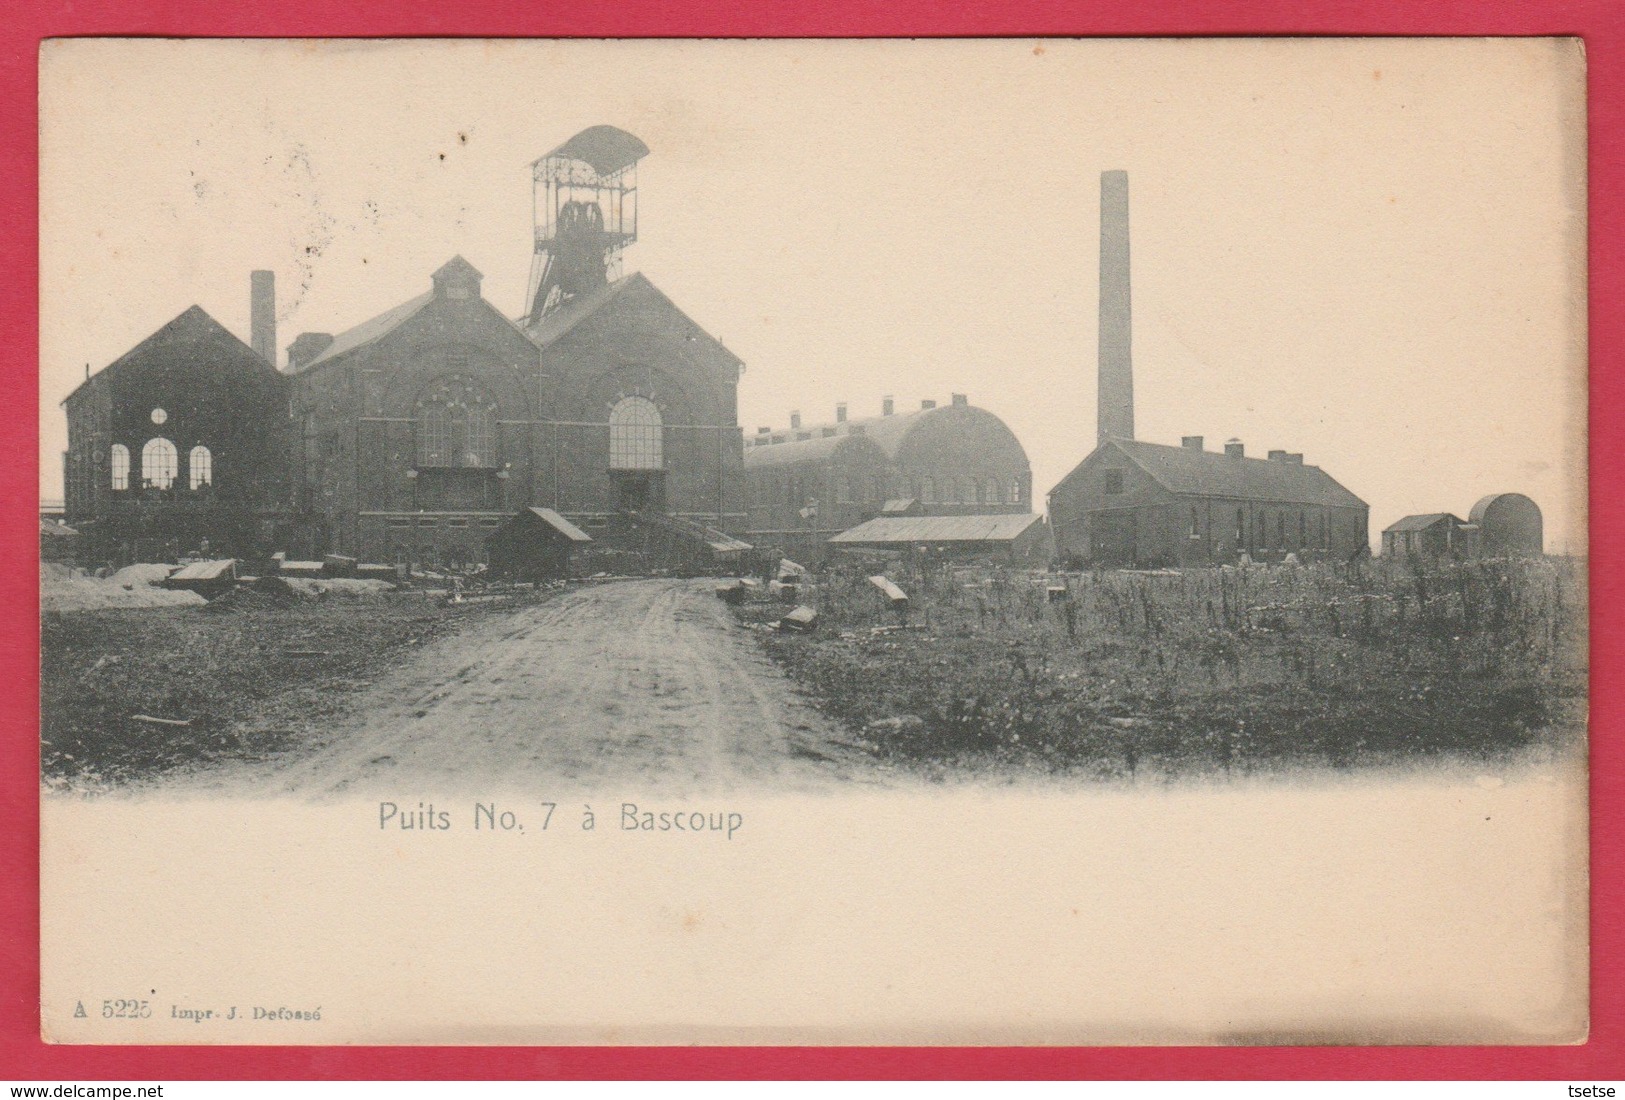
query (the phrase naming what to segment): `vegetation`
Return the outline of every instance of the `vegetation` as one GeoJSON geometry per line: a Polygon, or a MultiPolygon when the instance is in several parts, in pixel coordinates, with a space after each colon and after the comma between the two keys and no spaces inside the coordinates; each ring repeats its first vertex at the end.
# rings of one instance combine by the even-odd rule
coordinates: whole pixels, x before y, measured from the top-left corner
{"type": "Polygon", "coordinates": [[[462,625],[468,619],[545,597],[545,593],[453,605],[417,591],[313,600],[275,591],[242,588],[205,605],[48,612],[42,616],[41,774],[50,789],[92,789],[147,780],[217,762],[261,760],[320,738],[350,707],[354,693],[374,683],[400,656],[462,625]]]}
{"type": "MultiPolygon", "coordinates": [[[[905,619],[858,570],[835,571],[802,595],[821,612],[817,634],[772,633],[767,642],[771,654],[882,758],[972,768],[999,763],[1112,778],[1306,766],[1339,768],[1573,749],[1584,736],[1587,664],[1584,563],[1572,559],[1456,561],[1422,568],[1388,561],[1175,571],[1032,574],[912,564],[888,572],[911,596],[905,619]]],[[[740,614],[760,621],[768,612],[747,606],[740,614]]]]}

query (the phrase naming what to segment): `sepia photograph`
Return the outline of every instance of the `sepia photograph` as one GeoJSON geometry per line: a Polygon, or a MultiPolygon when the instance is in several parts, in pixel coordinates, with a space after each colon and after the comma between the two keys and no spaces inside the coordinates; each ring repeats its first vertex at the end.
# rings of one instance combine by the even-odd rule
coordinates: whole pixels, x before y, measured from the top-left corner
{"type": "Polygon", "coordinates": [[[235,1044],[1563,1044],[1588,1035],[1586,59],[1577,39],[47,40],[40,51],[40,721],[42,1029],[47,1042],[235,1044]]]}

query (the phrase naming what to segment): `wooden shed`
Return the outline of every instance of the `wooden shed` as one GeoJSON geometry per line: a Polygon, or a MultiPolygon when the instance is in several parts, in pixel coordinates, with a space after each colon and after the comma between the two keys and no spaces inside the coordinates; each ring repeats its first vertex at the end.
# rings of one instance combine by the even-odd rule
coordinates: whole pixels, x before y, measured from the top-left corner
{"type": "Polygon", "coordinates": [[[569,576],[571,554],[574,549],[592,543],[592,538],[551,508],[528,507],[522,509],[493,533],[486,543],[490,571],[495,575],[526,581],[550,580],[569,576]]]}

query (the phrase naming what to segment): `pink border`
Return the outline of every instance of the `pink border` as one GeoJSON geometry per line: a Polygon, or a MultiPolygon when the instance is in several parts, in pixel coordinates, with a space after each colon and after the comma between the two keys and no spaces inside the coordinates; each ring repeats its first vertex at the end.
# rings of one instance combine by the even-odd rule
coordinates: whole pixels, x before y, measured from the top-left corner
{"type": "MultiPolygon", "coordinates": [[[[1606,488],[1618,485],[1621,433],[1614,412],[1625,406],[1625,382],[1609,368],[1625,345],[1625,222],[1622,113],[1625,6],[1611,0],[1528,0],[1487,5],[1470,0],[1191,0],[1150,11],[1145,4],[1067,5],[1049,0],[1001,0],[977,5],[910,0],[874,10],[860,0],[745,5],[729,0],[622,0],[567,9],[530,0],[464,0],[450,5],[401,0],[372,5],[290,0],[276,9],[188,0],[35,0],[11,6],[0,42],[0,117],[0,259],[8,270],[37,272],[37,50],[44,37],[119,34],[210,36],[811,36],[1376,34],[1381,35],[1578,35],[1585,39],[1590,70],[1592,495],[1594,644],[1593,747],[1593,1028],[1589,1043],[1570,1047],[1205,1049],[1055,1048],[641,1048],[51,1047],[38,1041],[37,587],[30,567],[0,570],[0,610],[13,629],[0,636],[0,730],[0,929],[0,1079],[55,1081],[106,1079],[571,1079],[1066,1078],[1089,1079],[1486,1079],[1618,1080],[1622,1078],[1621,889],[1625,868],[1624,770],[1618,733],[1621,642],[1606,626],[1621,609],[1621,581],[1612,573],[1614,537],[1625,534],[1620,507],[1606,488]]],[[[36,428],[27,409],[0,438],[0,562],[31,563],[37,551],[30,510],[36,496],[36,428]]],[[[35,389],[38,345],[36,279],[0,282],[0,328],[7,336],[0,371],[24,393],[35,389]]]]}

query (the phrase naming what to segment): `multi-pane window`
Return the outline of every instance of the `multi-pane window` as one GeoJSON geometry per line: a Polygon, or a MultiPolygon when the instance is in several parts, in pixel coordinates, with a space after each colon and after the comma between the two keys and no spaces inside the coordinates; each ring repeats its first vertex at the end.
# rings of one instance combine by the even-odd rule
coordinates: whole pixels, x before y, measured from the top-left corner
{"type": "Polygon", "coordinates": [[[1014,504],[1018,504],[1022,503],[1022,480],[1019,475],[1011,481],[1009,488],[1009,503],[1014,504]]]}
{"type": "Polygon", "coordinates": [[[130,464],[130,451],[124,444],[114,444],[111,449],[111,489],[118,491],[126,490],[129,486],[130,464]]]}
{"type": "Polygon", "coordinates": [[[141,474],[143,485],[148,488],[167,489],[172,487],[177,475],[178,453],[174,444],[166,438],[156,436],[143,446],[141,474]]]}
{"type": "Polygon", "coordinates": [[[455,375],[435,382],[418,401],[417,465],[424,467],[492,468],[498,465],[496,439],[496,405],[470,380],[455,375]]]}
{"type": "Polygon", "coordinates": [[[658,470],[663,468],[663,427],[659,408],[647,397],[631,396],[622,398],[612,409],[610,415],[610,468],[620,470],[658,470]]]}
{"type": "Polygon", "coordinates": [[[198,445],[189,452],[189,487],[193,490],[212,485],[212,454],[206,446],[198,445]]]}

